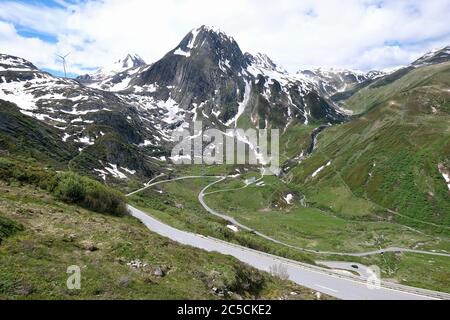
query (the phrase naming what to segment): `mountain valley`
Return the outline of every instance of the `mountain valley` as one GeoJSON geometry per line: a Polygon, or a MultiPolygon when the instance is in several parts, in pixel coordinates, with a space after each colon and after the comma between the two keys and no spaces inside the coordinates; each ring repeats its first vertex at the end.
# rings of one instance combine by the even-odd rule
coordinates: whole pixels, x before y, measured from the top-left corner
{"type": "MultiPolygon", "coordinates": [[[[22,58],[0,53],[0,189],[0,240],[1,272],[8,275],[6,283],[0,282],[0,296],[41,298],[51,291],[53,296],[67,298],[71,294],[30,279],[20,284],[5,260],[12,261],[12,265],[30,263],[29,272],[36,273],[40,262],[32,248],[45,252],[48,265],[57,258],[52,249],[56,245],[60,264],[65,263],[67,253],[74,250],[80,263],[92,269],[108,261],[107,271],[114,288],[92,283],[78,298],[94,295],[104,298],[126,297],[128,288],[139,290],[134,297],[156,297],[164,291],[167,298],[185,297],[192,285],[195,289],[195,298],[224,298],[224,289],[233,298],[233,292],[244,298],[320,298],[319,290],[300,288],[278,274],[260,273],[232,258],[175,243],[151,232],[147,240],[144,228],[133,217],[112,215],[95,209],[87,196],[93,188],[93,198],[121,199],[171,227],[312,265],[324,260],[380,266],[382,278],[391,283],[450,293],[450,46],[426,54],[409,65],[391,70],[373,70],[366,72],[334,68],[303,69],[292,75],[265,55],[244,53],[234,39],[218,29],[202,26],[192,30],[171,50],[158,61],[148,64],[136,54],[131,54],[111,65],[75,79],[55,77],[22,58]],[[279,175],[262,175],[259,166],[250,164],[176,165],[172,162],[173,135],[177,130],[192,128],[195,121],[201,121],[204,129],[280,129],[280,171],[279,175]],[[70,196],[58,194],[63,172],[75,173],[86,184],[82,201],[69,191],[70,196]],[[127,263],[136,259],[154,262],[151,271],[140,269],[129,277],[127,263]],[[199,199],[204,190],[204,200],[213,211],[234,219],[237,223],[212,214],[199,199]],[[164,265],[164,277],[153,276],[156,266],[164,265]],[[98,250],[81,249],[86,241],[95,243],[98,250]],[[237,285],[240,276],[250,283],[246,290],[237,285]],[[401,249],[372,254],[387,247],[401,249]],[[71,232],[76,234],[73,241],[65,240],[71,232]],[[207,261],[220,261],[220,267],[214,266],[207,261]],[[21,246],[26,246],[24,255],[18,255],[21,246]],[[191,262],[185,265],[178,254],[191,262]],[[124,195],[140,189],[126,199],[124,195]],[[43,230],[37,241],[32,238],[43,230]]],[[[54,270],[46,276],[50,282],[60,278],[54,270]]],[[[67,189],[77,179],[69,175],[67,189]]]]}

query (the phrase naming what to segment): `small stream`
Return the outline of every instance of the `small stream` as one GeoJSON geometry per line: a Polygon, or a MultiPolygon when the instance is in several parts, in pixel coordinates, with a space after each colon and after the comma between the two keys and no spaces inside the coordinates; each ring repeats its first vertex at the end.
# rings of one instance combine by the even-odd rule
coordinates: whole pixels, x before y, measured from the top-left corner
{"type": "Polygon", "coordinates": [[[288,160],[283,164],[281,172],[282,172],[282,175],[286,175],[289,171],[307,157],[311,155],[315,149],[317,144],[318,135],[324,130],[331,125],[327,124],[326,125],[322,125],[314,129],[311,134],[311,141],[305,153],[304,151],[299,155],[295,157],[288,160]]]}
{"type": "Polygon", "coordinates": [[[311,134],[311,142],[309,146],[306,151],[306,155],[311,155],[314,150],[317,144],[317,138],[320,133],[325,129],[331,125],[326,124],[328,125],[322,125],[315,129],[313,131],[311,134]]]}

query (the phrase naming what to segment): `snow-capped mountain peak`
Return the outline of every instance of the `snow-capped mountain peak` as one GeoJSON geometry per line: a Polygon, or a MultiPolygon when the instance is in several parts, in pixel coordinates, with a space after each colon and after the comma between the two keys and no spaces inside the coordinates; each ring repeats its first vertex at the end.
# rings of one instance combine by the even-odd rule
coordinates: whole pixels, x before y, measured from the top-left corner
{"type": "Polygon", "coordinates": [[[204,34],[206,33],[213,34],[218,37],[225,41],[233,42],[235,41],[233,37],[230,36],[220,29],[214,26],[202,25],[202,26],[198,28],[193,32],[197,32],[199,34],[204,34]]]}
{"type": "Polygon", "coordinates": [[[169,113],[184,116],[172,122],[174,126],[201,116],[217,126],[236,125],[241,116],[248,117],[253,124],[260,127],[277,126],[285,128],[290,121],[298,121],[306,124],[312,119],[321,119],[318,121],[339,122],[344,118],[331,104],[321,99],[313,82],[303,75],[290,74],[271,60],[267,55],[259,53],[255,55],[248,53],[244,54],[235,40],[217,28],[202,26],[188,32],[178,45],[158,61],[133,77],[126,90],[142,97],[140,101],[151,99],[161,106],[165,106],[169,113]],[[269,114],[278,113],[279,123],[270,123],[269,114]],[[258,103],[265,106],[268,115],[260,115],[266,112],[256,112],[258,103]],[[313,116],[311,109],[322,109],[313,116]],[[278,109],[273,106],[284,106],[278,109]],[[258,99],[250,99],[258,96],[258,99]]]}
{"type": "Polygon", "coordinates": [[[145,62],[139,55],[135,54],[134,55],[128,54],[125,59],[117,61],[120,62],[122,62],[122,67],[126,69],[127,69],[144,65],[145,63],[145,62]]]}
{"type": "Polygon", "coordinates": [[[125,58],[121,59],[110,65],[101,68],[92,74],[88,74],[78,77],[77,80],[90,87],[104,90],[115,91],[125,90],[132,76],[139,70],[146,65],[145,61],[137,54],[128,54],[125,58]]]}
{"type": "Polygon", "coordinates": [[[439,49],[435,49],[427,53],[412,63],[412,66],[417,67],[433,64],[445,62],[450,60],[450,46],[446,46],[446,47],[439,49]]]}
{"type": "Polygon", "coordinates": [[[4,70],[15,71],[24,71],[37,70],[37,68],[30,62],[24,59],[17,57],[9,55],[4,54],[0,54],[0,71],[6,71],[4,70]]]}
{"type": "Polygon", "coordinates": [[[125,71],[129,69],[139,67],[145,65],[145,61],[136,54],[133,55],[129,54],[124,58],[119,60],[112,64],[108,66],[102,67],[100,68],[91,75],[89,75],[89,80],[95,81],[99,81],[104,80],[109,77],[111,77],[117,74],[125,71]]]}
{"type": "Polygon", "coordinates": [[[277,65],[265,54],[261,53],[257,53],[256,55],[252,56],[248,54],[247,54],[250,58],[252,65],[257,66],[264,69],[276,72],[287,74],[287,71],[281,67],[277,65]]]}
{"type": "MultiPolygon", "coordinates": [[[[172,54],[182,56],[188,58],[195,53],[213,53],[217,55],[227,56],[230,51],[235,51],[239,48],[234,38],[225,33],[217,28],[204,25],[190,31],[182,40],[176,48],[168,54],[172,54]]],[[[230,56],[225,58],[230,60],[230,56]]]]}
{"type": "Polygon", "coordinates": [[[336,93],[345,91],[356,85],[365,81],[377,78],[385,74],[384,72],[374,70],[367,73],[359,70],[353,70],[333,67],[329,68],[315,68],[307,70],[302,70],[298,71],[298,74],[303,75],[315,82],[324,94],[330,96],[336,93]]]}

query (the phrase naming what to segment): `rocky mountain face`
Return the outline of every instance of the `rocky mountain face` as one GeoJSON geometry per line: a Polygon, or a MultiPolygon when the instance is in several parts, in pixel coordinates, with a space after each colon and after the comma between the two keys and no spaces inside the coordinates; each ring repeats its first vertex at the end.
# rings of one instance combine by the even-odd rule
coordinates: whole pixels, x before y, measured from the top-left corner
{"type": "Polygon", "coordinates": [[[447,46],[443,48],[429,52],[412,63],[411,66],[416,67],[417,67],[445,62],[450,60],[450,46],[447,46]]]}
{"type": "Polygon", "coordinates": [[[113,64],[99,69],[92,74],[87,74],[77,77],[77,80],[81,83],[89,87],[110,91],[119,91],[124,89],[127,87],[132,76],[143,69],[146,65],[145,61],[137,54],[132,55],[128,54],[125,58],[117,61],[113,64]]]}
{"type": "Polygon", "coordinates": [[[207,125],[221,128],[240,125],[263,128],[270,127],[283,129],[290,123],[305,123],[316,122],[323,123],[344,121],[345,117],[327,100],[320,95],[314,83],[301,75],[291,75],[274,64],[267,56],[260,54],[254,56],[248,53],[243,53],[235,40],[219,30],[203,26],[188,33],[177,46],[143,72],[137,73],[127,90],[137,96],[146,96],[163,105],[172,107],[176,105],[179,110],[177,120],[181,123],[201,118],[207,125]]]}
{"type": "Polygon", "coordinates": [[[330,96],[333,92],[370,81],[377,83],[388,77],[376,72],[362,74],[345,71],[332,73],[315,71],[290,74],[277,65],[267,55],[243,53],[234,39],[217,29],[204,26],[190,31],[176,47],[155,63],[148,65],[136,55],[130,55],[111,66],[99,70],[93,74],[71,79],[58,78],[40,70],[24,59],[7,55],[0,55],[0,99],[15,103],[22,116],[34,118],[53,128],[52,135],[58,135],[61,142],[72,145],[77,152],[67,165],[105,179],[114,178],[122,179],[135,176],[144,177],[151,175],[155,167],[165,163],[171,147],[171,132],[180,127],[189,127],[194,120],[202,120],[205,127],[224,129],[238,127],[279,128],[282,133],[292,127],[308,124],[323,124],[344,122],[347,118],[330,96]]]}
{"type": "Polygon", "coordinates": [[[318,69],[306,70],[300,70],[298,73],[307,77],[317,84],[323,94],[330,97],[337,93],[347,91],[363,83],[368,82],[386,75],[386,72],[374,70],[373,71],[365,72],[354,70],[330,68],[316,68],[318,69]]]}
{"type": "MultiPolygon", "coordinates": [[[[205,26],[190,31],[175,48],[167,53],[162,59],[151,65],[134,65],[130,68],[119,72],[106,72],[102,70],[91,76],[79,77],[79,81],[92,87],[118,92],[127,103],[135,105],[139,109],[158,109],[166,115],[161,117],[162,127],[171,129],[181,126],[187,127],[194,120],[202,120],[206,127],[228,128],[239,125],[245,127],[252,126],[262,128],[272,127],[284,130],[289,124],[328,123],[342,122],[346,118],[332,103],[320,94],[317,85],[302,75],[292,75],[276,65],[270,58],[262,54],[252,55],[248,53],[243,53],[235,40],[219,30],[205,26]]],[[[118,70],[110,67],[106,70],[118,70]]]]}
{"type": "Polygon", "coordinates": [[[74,80],[55,77],[38,69],[26,60],[6,55],[0,55],[0,99],[15,103],[22,114],[44,122],[58,130],[62,142],[74,145],[79,153],[70,161],[70,165],[105,178],[109,176],[120,178],[135,174],[146,177],[151,174],[153,164],[169,154],[172,131],[180,126],[187,127],[195,120],[202,119],[206,127],[226,128],[237,127],[279,128],[284,131],[288,125],[338,122],[346,119],[325,97],[321,96],[313,82],[301,76],[289,74],[274,63],[266,55],[243,53],[235,40],[219,30],[203,26],[188,33],[177,46],[154,64],[147,65],[137,56],[130,55],[111,66],[99,70],[91,75],[86,75],[74,80]]]}
{"type": "Polygon", "coordinates": [[[150,152],[145,150],[147,157],[153,153],[158,155],[161,151],[159,141],[164,133],[154,126],[150,119],[159,115],[150,110],[137,110],[120,96],[110,92],[89,88],[72,79],[57,78],[45,72],[41,71],[29,62],[23,59],[6,55],[0,55],[0,99],[14,103],[22,115],[36,119],[54,128],[53,134],[59,135],[60,141],[74,146],[78,151],[70,163],[74,166],[89,172],[113,165],[125,168],[132,167],[129,171],[145,175],[152,174],[151,163],[142,154],[146,146],[154,145],[150,152]]]}
{"type": "MultiPolygon", "coordinates": [[[[166,114],[161,119],[162,127],[171,129],[181,126],[187,127],[194,120],[202,120],[206,127],[226,128],[238,126],[245,127],[252,126],[262,128],[270,127],[284,130],[289,124],[333,123],[344,121],[346,116],[336,109],[332,102],[323,97],[315,84],[304,76],[289,74],[263,54],[252,55],[248,53],[243,53],[235,40],[219,30],[205,26],[190,31],[175,48],[167,53],[163,58],[153,64],[130,69],[116,75],[116,79],[125,76],[127,85],[119,93],[127,102],[142,109],[155,108],[166,114]]],[[[103,89],[113,91],[117,90],[104,86],[103,89]]]]}

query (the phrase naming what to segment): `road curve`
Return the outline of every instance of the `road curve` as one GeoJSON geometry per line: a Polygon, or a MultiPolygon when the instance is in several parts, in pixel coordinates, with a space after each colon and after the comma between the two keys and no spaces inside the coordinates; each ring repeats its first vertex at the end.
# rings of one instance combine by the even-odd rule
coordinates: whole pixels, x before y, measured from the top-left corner
{"type": "MultiPolygon", "coordinates": [[[[210,194],[224,191],[234,191],[232,190],[220,190],[210,193],[205,193],[205,191],[214,185],[226,179],[226,176],[184,176],[176,178],[163,180],[151,183],[154,179],[162,176],[161,174],[148,182],[144,187],[126,195],[127,197],[136,194],[156,185],[188,179],[211,178],[219,179],[205,186],[198,195],[198,199],[200,203],[206,211],[231,223],[239,227],[244,230],[250,231],[259,236],[265,239],[284,246],[301,251],[314,254],[362,257],[389,252],[403,252],[423,254],[450,257],[450,254],[428,251],[404,248],[396,247],[392,247],[369,251],[367,252],[351,253],[327,251],[321,251],[299,247],[285,243],[248,227],[240,223],[232,217],[216,211],[208,206],[204,200],[204,196],[210,194]]],[[[250,183],[242,188],[249,187],[250,183]]],[[[261,178],[255,181],[256,182],[262,179],[261,178]]]]}
{"type": "Polygon", "coordinates": [[[153,186],[158,185],[164,183],[171,182],[188,179],[205,178],[222,178],[222,176],[186,176],[170,179],[163,180],[152,183],[152,181],[153,181],[159,177],[163,176],[164,175],[160,175],[150,180],[146,185],[145,183],[144,187],[130,193],[125,196],[127,197],[139,193],[153,186]]]}
{"type": "MultiPolygon", "coordinates": [[[[278,244],[301,251],[315,254],[361,257],[390,252],[403,252],[423,254],[450,257],[450,254],[428,251],[404,248],[396,247],[391,247],[365,252],[353,253],[326,251],[322,251],[303,248],[288,244],[273,238],[240,223],[232,217],[216,211],[207,205],[204,199],[205,195],[221,192],[228,192],[242,189],[247,187],[252,184],[248,184],[240,188],[234,189],[220,190],[208,193],[205,193],[207,189],[220,182],[228,178],[224,176],[218,176],[219,180],[211,183],[202,189],[198,195],[198,199],[203,208],[211,214],[221,218],[245,230],[250,231],[259,236],[265,239],[278,244]]],[[[259,178],[256,182],[263,178],[259,178]]]]}
{"type": "Polygon", "coordinates": [[[383,300],[418,300],[441,299],[450,299],[450,295],[443,293],[420,289],[389,283],[382,282],[381,288],[375,289],[370,289],[363,278],[355,276],[338,274],[324,268],[306,264],[261,252],[213,238],[179,230],[168,225],[131,206],[128,206],[131,215],[143,222],[150,230],[182,244],[191,246],[209,251],[213,251],[232,256],[243,262],[263,271],[270,271],[271,266],[281,266],[287,271],[290,280],[298,284],[311,289],[325,293],[340,299],[383,300]]]}

